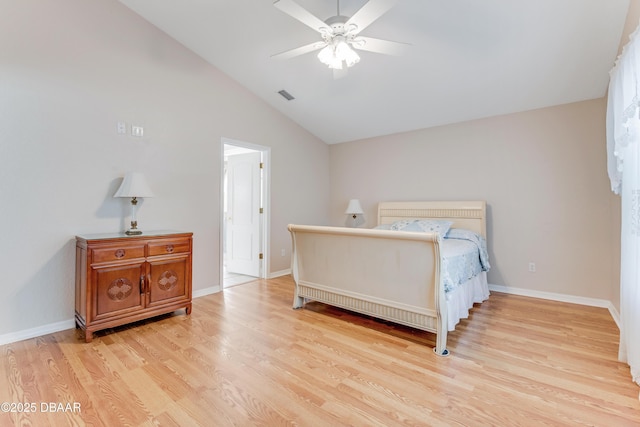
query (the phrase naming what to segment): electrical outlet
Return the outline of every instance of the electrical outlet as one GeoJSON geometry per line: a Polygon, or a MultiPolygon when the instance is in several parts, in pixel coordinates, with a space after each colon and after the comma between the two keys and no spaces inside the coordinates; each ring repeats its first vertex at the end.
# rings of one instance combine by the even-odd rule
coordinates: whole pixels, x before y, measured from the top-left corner
{"type": "Polygon", "coordinates": [[[534,262],[530,262],[529,265],[529,272],[536,272],[536,264],[534,262]]]}

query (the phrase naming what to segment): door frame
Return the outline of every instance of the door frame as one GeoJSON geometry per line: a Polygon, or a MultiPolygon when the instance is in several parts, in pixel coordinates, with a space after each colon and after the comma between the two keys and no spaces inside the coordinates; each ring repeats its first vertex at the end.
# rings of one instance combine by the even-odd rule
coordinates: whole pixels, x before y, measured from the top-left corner
{"type": "Polygon", "coordinates": [[[224,231],[226,225],[224,212],[225,184],[224,180],[225,166],[225,145],[229,145],[261,152],[263,166],[261,184],[261,201],[263,213],[260,217],[260,237],[259,250],[263,255],[263,259],[260,265],[259,272],[259,278],[263,279],[267,278],[270,270],[269,244],[270,232],[270,147],[263,146],[233,139],[222,137],[220,143],[220,197],[219,220],[219,278],[220,290],[224,290],[224,231]]]}

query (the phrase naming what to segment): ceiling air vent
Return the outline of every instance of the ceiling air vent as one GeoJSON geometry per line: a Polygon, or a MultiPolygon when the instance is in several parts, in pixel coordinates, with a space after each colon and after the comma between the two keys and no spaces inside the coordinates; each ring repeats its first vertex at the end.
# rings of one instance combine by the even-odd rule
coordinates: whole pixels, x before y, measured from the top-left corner
{"type": "Polygon", "coordinates": [[[294,99],[295,99],[292,95],[285,90],[284,89],[277,92],[287,100],[290,101],[294,99]]]}

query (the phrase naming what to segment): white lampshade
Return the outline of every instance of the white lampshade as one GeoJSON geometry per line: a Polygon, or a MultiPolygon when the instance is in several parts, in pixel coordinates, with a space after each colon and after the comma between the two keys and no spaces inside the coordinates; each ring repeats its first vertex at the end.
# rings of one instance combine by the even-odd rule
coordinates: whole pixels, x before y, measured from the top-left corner
{"type": "Polygon", "coordinates": [[[332,69],[343,69],[343,61],[349,68],[359,62],[360,58],[358,54],[354,51],[347,41],[344,36],[334,36],[328,43],[318,54],[317,56],[320,61],[332,69]]]}
{"type": "Polygon", "coordinates": [[[363,214],[364,212],[361,206],[359,199],[351,199],[345,212],[345,214],[352,215],[354,215],[363,214]]]}
{"type": "Polygon", "coordinates": [[[327,45],[318,53],[317,57],[322,63],[326,65],[330,65],[332,61],[335,57],[333,46],[329,45],[327,45]]]}
{"type": "Polygon", "coordinates": [[[154,195],[147,183],[143,174],[139,172],[127,172],[120,186],[113,197],[153,197],[154,195]]]}
{"type": "Polygon", "coordinates": [[[350,67],[361,61],[359,56],[346,42],[342,41],[337,44],[335,49],[335,53],[336,57],[341,61],[339,62],[345,61],[348,67],[350,67]]]}

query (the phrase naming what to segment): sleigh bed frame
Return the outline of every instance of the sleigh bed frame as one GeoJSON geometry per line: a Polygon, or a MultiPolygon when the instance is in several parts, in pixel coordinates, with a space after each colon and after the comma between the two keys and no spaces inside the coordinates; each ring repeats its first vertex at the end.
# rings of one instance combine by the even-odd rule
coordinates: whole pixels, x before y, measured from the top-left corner
{"type": "MultiPolygon", "coordinates": [[[[435,353],[442,356],[450,354],[446,348],[447,334],[447,301],[440,277],[441,252],[440,241],[435,234],[384,230],[300,225],[290,224],[288,228],[292,237],[292,273],[295,284],[293,308],[302,308],[307,301],[312,300],[437,334],[435,353]]],[[[484,201],[457,201],[429,202],[383,202],[378,205],[378,225],[388,224],[405,219],[439,219],[453,221],[452,228],[465,228],[486,237],[486,205],[484,201]]]]}

